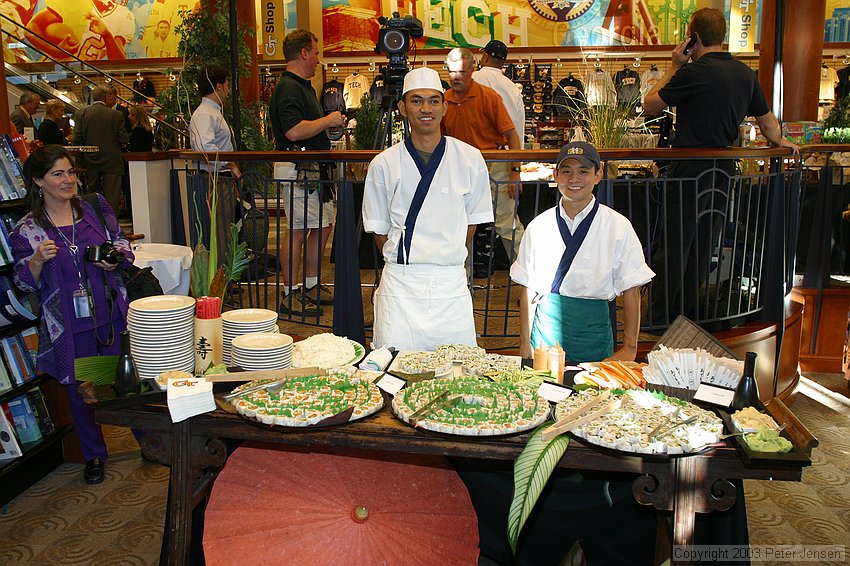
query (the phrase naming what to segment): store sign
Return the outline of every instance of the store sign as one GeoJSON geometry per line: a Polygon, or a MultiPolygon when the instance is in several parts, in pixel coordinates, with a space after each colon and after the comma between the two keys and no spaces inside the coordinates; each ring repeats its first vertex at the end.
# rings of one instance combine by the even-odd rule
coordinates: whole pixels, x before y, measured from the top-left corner
{"type": "Polygon", "coordinates": [[[729,51],[733,53],[750,52],[755,51],[755,41],[757,29],[757,0],[732,0],[730,8],[729,47],[729,51]]]}
{"type": "Polygon", "coordinates": [[[284,3],[279,0],[259,0],[260,15],[257,35],[259,52],[266,58],[283,58],[283,42],[286,32],[284,24],[284,3]]]}

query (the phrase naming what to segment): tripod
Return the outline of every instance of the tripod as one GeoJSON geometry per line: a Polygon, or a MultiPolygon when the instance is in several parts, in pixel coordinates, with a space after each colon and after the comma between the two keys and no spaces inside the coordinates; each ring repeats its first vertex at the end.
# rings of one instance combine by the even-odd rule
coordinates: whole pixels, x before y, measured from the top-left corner
{"type": "MultiPolygon", "coordinates": [[[[378,124],[372,146],[373,149],[383,149],[392,146],[392,137],[395,123],[400,119],[396,116],[399,101],[401,96],[401,84],[393,84],[388,87],[389,92],[382,97],[379,110],[378,120],[378,124]]],[[[408,126],[407,122],[402,120],[404,131],[404,137],[409,136],[408,126]]]]}

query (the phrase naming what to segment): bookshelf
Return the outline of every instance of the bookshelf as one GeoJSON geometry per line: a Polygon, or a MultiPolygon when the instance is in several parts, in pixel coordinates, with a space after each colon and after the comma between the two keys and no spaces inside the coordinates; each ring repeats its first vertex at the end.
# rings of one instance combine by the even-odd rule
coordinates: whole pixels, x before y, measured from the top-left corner
{"type": "Polygon", "coordinates": [[[6,134],[0,137],[0,307],[0,409],[2,416],[0,423],[0,489],[0,506],[5,505],[64,462],[65,452],[63,440],[73,429],[67,414],[55,408],[61,408],[61,386],[51,387],[55,382],[47,376],[37,373],[29,351],[37,347],[37,336],[33,334],[38,322],[26,300],[15,290],[12,282],[13,264],[9,234],[16,220],[23,214],[25,189],[21,173],[21,164],[13,144],[6,134]]]}

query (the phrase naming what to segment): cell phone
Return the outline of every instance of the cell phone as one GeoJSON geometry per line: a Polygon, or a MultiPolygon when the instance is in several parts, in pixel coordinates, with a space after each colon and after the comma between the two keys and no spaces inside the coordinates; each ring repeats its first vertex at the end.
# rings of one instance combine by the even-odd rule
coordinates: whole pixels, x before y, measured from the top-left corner
{"type": "Polygon", "coordinates": [[[685,46],[684,53],[690,55],[692,52],[695,46],[696,42],[698,38],[696,35],[693,35],[685,46]]]}

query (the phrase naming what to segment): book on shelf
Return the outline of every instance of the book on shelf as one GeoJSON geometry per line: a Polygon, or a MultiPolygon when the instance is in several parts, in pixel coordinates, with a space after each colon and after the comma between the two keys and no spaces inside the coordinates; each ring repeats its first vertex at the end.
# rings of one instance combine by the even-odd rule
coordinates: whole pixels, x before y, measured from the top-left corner
{"type": "Polygon", "coordinates": [[[34,321],[36,317],[18,298],[12,286],[10,279],[6,276],[0,276],[0,329],[17,324],[25,324],[34,321]]]}
{"type": "Polygon", "coordinates": [[[11,247],[9,233],[6,228],[4,223],[0,222],[0,265],[5,265],[14,263],[14,259],[11,247]]]}
{"type": "Polygon", "coordinates": [[[0,461],[13,459],[19,457],[22,453],[19,445],[17,441],[16,432],[14,426],[4,410],[0,410],[0,461]]]}
{"type": "Polygon", "coordinates": [[[35,413],[29,401],[28,395],[24,394],[7,402],[18,437],[20,444],[30,444],[41,440],[42,436],[35,413]]]}
{"type": "Polygon", "coordinates": [[[29,403],[35,414],[37,423],[40,431],[43,437],[52,434],[55,430],[55,426],[50,416],[45,399],[40,389],[37,387],[26,393],[29,403]]]}
{"type": "Polygon", "coordinates": [[[23,178],[23,168],[22,163],[14,142],[8,134],[4,134],[0,140],[0,146],[2,146],[2,155],[3,167],[12,179],[12,184],[9,188],[11,193],[18,195],[12,198],[22,198],[26,195],[25,184],[23,178]]]}
{"type": "Polygon", "coordinates": [[[0,339],[0,348],[7,367],[16,384],[21,385],[30,379],[35,378],[35,372],[30,370],[32,365],[31,360],[28,360],[29,354],[24,352],[23,341],[19,342],[17,336],[9,336],[0,339]]]}
{"type": "Polygon", "coordinates": [[[0,395],[12,389],[16,385],[7,368],[5,362],[4,364],[0,358],[0,395]]]}
{"type": "Polygon", "coordinates": [[[22,337],[21,333],[17,333],[14,337],[20,352],[26,372],[28,376],[27,379],[34,379],[37,375],[35,359],[32,357],[28,348],[22,337]]]}
{"type": "Polygon", "coordinates": [[[38,348],[38,331],[37,327],[33,326],[20,331],[20,335],[24,344],[25,350],[29,353],[29,357],[35,367],[37,362],[38,348]]]}

